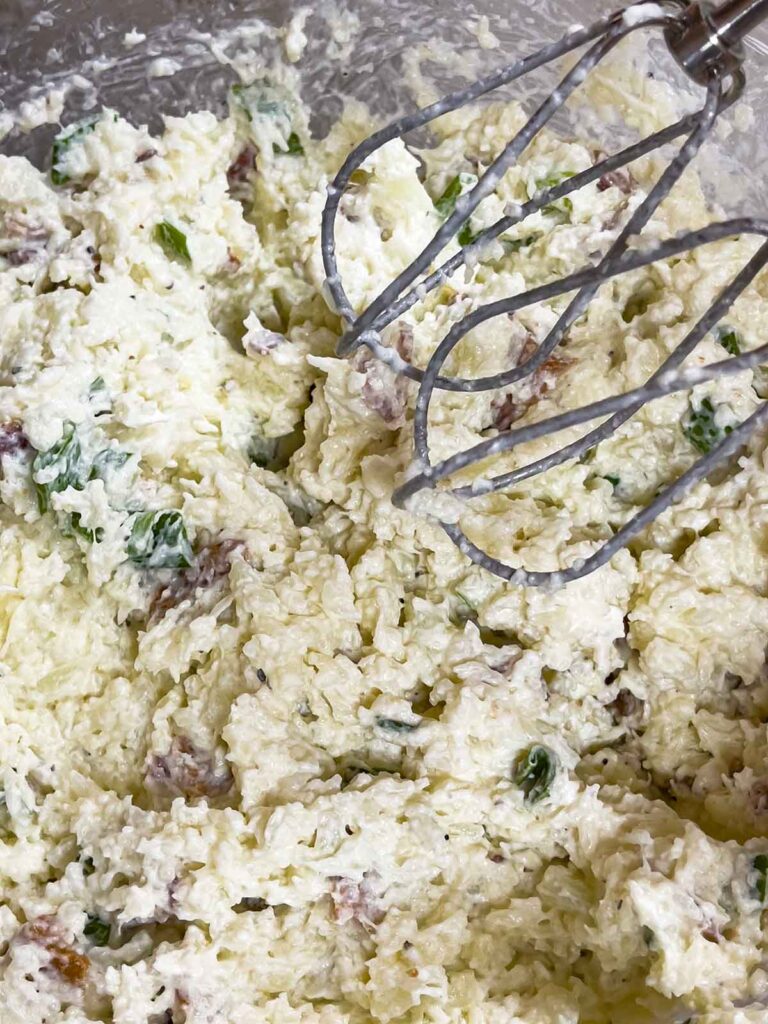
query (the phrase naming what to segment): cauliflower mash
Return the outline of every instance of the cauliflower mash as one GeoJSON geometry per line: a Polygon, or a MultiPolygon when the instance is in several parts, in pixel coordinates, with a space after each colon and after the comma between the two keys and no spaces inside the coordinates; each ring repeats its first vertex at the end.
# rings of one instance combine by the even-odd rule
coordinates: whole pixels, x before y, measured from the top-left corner
{"type": "MultiPolygon", "coordinates": [[[[302,105],[274,81],[234,87],[229,116],[168,117],[158,138],[109,110],[60,132],[46,171],[18,157],[0,157],[0,1013],[1,1024],[630,1024],[764,1021],[767,1010],[768,786],[766,719],[768,468],[759,438],[594,575],[552,592],[514,587],[470,564],[429,516],[394,508],[389,497],[410,463],[413,388],[363,350],[347,361],[333,356],[342,325],[325,300],[318,234],[326,186],[350,148],[370,132],[370,115],[352,103],[325,139],[312,139],[302,105]]],[[[588,553],[761,402],[762,375],[749,371],[652,403],[585,459],[474,502],[461,521],[492,555],[541,571],[588,553]]],[[[753,239],[729,239],[609,281],[536,377],[500,393],[436,395],[431,414],[436,458],[516,424],[641,384],[754,251],[753,239]]],[[[342,279],[355,307],[362,308],[419,252],[461,193],[526,118],[516,103],[499,102],[444,117],[434,147],[417,155],[392,142],[366,162],[343,200],[337,229],[342,279]]],[[[659,172],[650,157],[534,214],[388,329],[383,339],[419,366],[466,309],[571,271],[608,246],[659,172]]],[[[528,357],[563,308],[562,298],[483,325],[457,348],[448,370],[474,376],[528,357]]],[[[470,235],[548,183],[591,165],[595,147],[543,133],[465,228],[470,235]]],[[[692,357],[706,363],[765,341],[768,278],[760,276],[692,357]]],[[[694,174],[689,172],[649,225],[650,236],[698,226],[712,217],[694,174]]],[[[533,457],[554,442],[540,441],[505,461],[533,457]]]]}

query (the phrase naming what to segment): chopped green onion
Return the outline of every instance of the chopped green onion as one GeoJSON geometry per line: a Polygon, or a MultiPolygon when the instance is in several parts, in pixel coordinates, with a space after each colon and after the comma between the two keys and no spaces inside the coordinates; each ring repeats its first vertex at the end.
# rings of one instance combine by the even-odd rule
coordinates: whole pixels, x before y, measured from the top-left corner
{"type": "MultiPolygon", "coordinates": [[[[457,200],[464,193],[474,187],[478,180],[476,175],[462,172],[451,179],[441,196],[434,203],[434,207],[437,213],[445,220],[454,212],[457,200]]],[[[460,245],[469,245],[478,237],[478,233],[473,233],[468,219],[461,227],[457,239],[460,245]]]]}
{"type": "Polygon", "coordinates": [[[555,172],[545,177],[535,180],[535,190],[538,192],[551,189],[556,187],[564,181],[574,176],[575,172],[568,170],[560,172],[555,172]]]}
{"type": "Polygon", "coordinates": [[[287,148],[283,149],[273,143],[273,152],[277,155],[304,155],[305,151],[299,135],[293,130],[287,138],[287,148]]]}
{"type": "Polygon", "coordinates": [[[682,426],[685,435],[698,450],[705,454],[711,451],[727,434],[731,433],[733,428],[729,425],[722,428],[716,423],[716,411],[710,399],[705,397],[697,408],[691,403],[689,407],[689,412],[682,426]]]}
{"type": "Polygon", "coordinates": [[[83,929],[83,935],[89,939],[93,945],[100,946],[104,946],[108,944],[110,935],[110,925],[98,917],[88,913],[86,923],[83,929]]]}
{"type": "Polygon", "coordinates": [[[127,546],[128,559],[140,567],[152,569],[171,568],[186,568],[192,565],[194,558],[181,513],[175,510],[151,511],[137,514],[133,521],[131,532],[127,546]]]}
{"type": "MultiPolygon", "coordinates": [[[[564,222],[570,221],[573,210],[573,204],[571,199],[565,196],[543,207],[541,212],[551,216],[557,216],[564,222]]],[[[537,193],[557,187],[561,183],[574,175],[572,171],[557,172],[535,181],[535,189],[537,193]]]]}
{"type": "Polygon", "coordinates": [[[409,723],[394,719],[383,717],[376,717],[376,725],[380,728],[387,731],[403,734],[415,731],[418,727],[418,723],[409,723]]]}
{"type": "Polygon", "coordinates": [[[504,248],[507,253],[515,253],[520,251],[521,249],[526,248],[535,243],[541,235],[539,234],[533,234],[523,238],[513,239],[502,238],[501,241],[504,248]]]}
{"type": "Polygon", "coordinates": [[[49,450],[37,454],[32,464],[32,475],[37,494],[39,511],[42,514],[49,510],[51,494],[65,491],[69,486],[82,491],[88,475],[83,460],[81,447],[73,422],[66,422],[62,438],[49,450]]]}
{"type": "Polygon", "coordinates": [[[451,179],[441,195],[435,200],[433,204],[436,211],[444,220],[454,211],[457,200],[462,193],[463,188],[460,174],[451,179]]]}
{"type": "Polygon", "coordinates": [[[290,118],[288,110],[291,101],[289,95],[279,87],[263,80],[246,84],[236,84],[230,89],[230,94],[234,102],[246,115],[249,121],[253,121],[260,117],[264,117],[275,121],[284,120],[289,122],[290,118]]]}
{"type": "Polygon", "coordinates": [[[573,204],[569,197],[564,197],[551,204],[548,204],[542,208],[542,212],[551,216],[558,216],[563,223],[570,221],[573,210],[573,204]]]}
{"type": "Polygon", "coordinates": [[[299,156],[305,153],[304,146],[299,135],[292,126],[294,103],[292,97],[285,89],[266,80],[261,80],[248,84],[237,84],[231,88],[231,96],[233,104],[244,112],[249,122],[267,121],[273,122],[275,130],[285,138],[285,146],[274,142],[271,149],[275,155],[284,155],[299,156]]]}
{"type": "Polygon", "coordinates": [[[457,239],[460,245],[465,246],[472,244],[479,236],[480,233],[474,233],[471,228],[469,219],[463,225],[458,234],[457,239]]]}
{"type": "Polygon", "coordinates": [[[553,751],[542,745],[536,744],[525,754],[519,759],[514,776],[514,782],[523,790],[526,802],[532,804],[536,803],[545,798],[548,794],[557,772],[557,758],[553,751]]]}
{"type": "Polygon", "coordinates": [[[742,350],[743,340],[736,330],[723,325],[718,328],[716,335],[718,343],[730,354],[736,356],[740,354],[742,350]]]}
{"type": "Polygon", "coordinates": [[[120,468],[130,459],[130,453],[111,448],[98,452],[94,458],[89,477],[90,480],[97,479],[106,480],[111,472],[120,468]]]}
{"type": "Polygon", "coordinates": [[[188,248],[186,235],[180,230],[168,221],[162,221],[154,227],[154,240],[161,246],[167,257],[171,259],[176,258],[190,267],[192,261],[188,248]]]}
{"type": "Polygon", "coordinates": [[[50,176],[53,184],[58,186],[68,183],[70,178],[60,167],[62,160],[73,146],[81,142],[85,136],[92,132],[102,117],[100,113],[81,120],[68,126],[55,136],[52,147],[50,176]]]}
{"type": "Polygon", "coordinates": [[[97,527],[93,529],[82,526],[82,518],[80,512],[72,512],[67,515],[61,523],[61,531],[64,536],[78,536],[90,543],[99,542],[103,539],[104,531],[102,527],[97,527]]]}

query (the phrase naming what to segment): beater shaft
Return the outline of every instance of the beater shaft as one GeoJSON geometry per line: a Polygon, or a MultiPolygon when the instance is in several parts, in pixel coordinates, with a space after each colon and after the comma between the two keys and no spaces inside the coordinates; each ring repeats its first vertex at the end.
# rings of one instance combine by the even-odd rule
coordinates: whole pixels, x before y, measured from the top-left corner
{"type": "Polygon", "coordinates": [[[718,68],[721,72],[733,70],[740,65],[744,57],[742,42],[768,15],[768,0],[729,0],[717,9],[710,3],[692,4],[685,12],[679,24],[669,27],[664,34],[670,50],[682,68],[699,84],[705,84],[711,68],[718,68]]]}

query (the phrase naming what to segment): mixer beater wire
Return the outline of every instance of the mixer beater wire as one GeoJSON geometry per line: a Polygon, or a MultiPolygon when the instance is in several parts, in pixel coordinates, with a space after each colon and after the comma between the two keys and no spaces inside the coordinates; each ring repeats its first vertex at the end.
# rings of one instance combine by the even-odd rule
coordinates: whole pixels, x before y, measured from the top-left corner
{"type": "MultiPolygon", "coordinates": [[[[630,248],[711,133],[717,117],[741,95],[745,86],[742,40],[768,13],[768,0],[732,0],[718,8],[669,0],[661,4],[640,2],[569,34],[555,43],[390,124],[354,148],[329,187],[322,220],[322,253],[328,291],[347,328],[336,351],[347,356],[363,345],[396,372],[420,384],[414,414],[414,461],[406,480],[394,493],[393,502],[401,507],[415,494],[485,459],[573,426],[608,417],[580,438],[535,461],[494,477],[482,477],[450,491],[455,497],[468,500],[509,487],[592,450],[649,401],[722,376],[757,367],[768,359],[768,344],[708,366],[680,370],[681,365],[768,262],[768,219],[742,218],[715,223],[650,247],[630,248]],[[599,262],[566,277],[479,307],[454,324],[433,352],[424,370],[414,367],[381,340],[381,332],[467,261],[467,248],[461,248],[434,270],[436,258],[542,129],[603,58],[632,31],[650,28],[661,29],[672,54],[687,74],[705,90],[700,110],[549,188],[543,189],[481,232],[470,244],[475,251],[540,209],[676,139],[685,138],[674,157],[599,262]],[[721,239],[750,234],[766,240],[642,387],[523,427],[505,430],[434,465],[430,457],[428,416],[435,389],[472,394],[510,386],[543,366],[607,280],[721,239]],[[357,316],[340,280],[336,254],[335,225],[339,204],[353,173],[383,145],[589,43],[589,48],[456,206],[418,256],[357,316]],[[455,347],[472,330],[489,319],[574,292],[572,299],[531,356],[510,369],[484,378],[445,377],[440,371],[455,347]]],[[[763,404],[590,555],[556,571],[536,572],[507,565],[477,547],[455,522],[441,522],[446,533],[472,561],[498,576],[524,586],[563,584],[587,575],[605,563],[692,486],[737,452],[757,429],[768,422],[768,403],[763,404]]]]}

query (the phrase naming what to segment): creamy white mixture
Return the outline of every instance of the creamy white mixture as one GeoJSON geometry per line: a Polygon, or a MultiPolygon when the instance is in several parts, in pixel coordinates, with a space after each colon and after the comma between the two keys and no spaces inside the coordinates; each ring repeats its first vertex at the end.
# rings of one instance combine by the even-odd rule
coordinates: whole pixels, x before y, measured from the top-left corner
{"type": "MultiPolygon", "coordinates": [[[[310,139],[304,110],[275,86],[236,89],[230,117],[169,118],[159,138],[109,112],[57,143],[52,175],[19,158],[0,158],[0,954],[1,1024],[368,1024],[650,1024],[657,1021],[764,1021],[768,854],[766,513],[768,473],[759,439],[595,575],[553,593],[515,588],[473,567],[429,517],[393,508],[389,495],[410,461],[413,390],[363,353],[346,362],[333,356],[341,325],[324,300],[318,233],[327,182],[351,147],[371,130],[368,112],[352,106],[324,141],[310,139]]],[[[463,524],[493,554],[532,569],[550,569],[590,550],[760,401],[761,375],[749,372],[652,404],[589,458],[475,503],[463,524]]],[[[751,240],[729,240],[608,283],[545,370],[507,395],[438,395],[433,408],[435,457],[509,427],[643,382],[752,252],[751,240]]],[[[419,252],[468,176],[481,172],[525,118],[518,106],[500,103],[444,118],[439,145],[417,161],[399,142],[388,145],[357,174],[338,221],[342,279],[360,309],[419,252]]],[[[572,270],[609,244],[658,173],[649,159],[535,215],[386,332],[387,341],[420,366],[454,320],[471,307],[572,270]]],[[[527,357],[564,307],[562,300],[492,322],[461,345],[449,369],[472,376],[527,357]]],[[[553,179],[591,165],[594,149],[543,135],[471,222],[472,232],[553,179]]],[[[768,281],[763,275],[694,356],[699,363],[764,342],[768,281]]],[[[650,237],[705,223],[710,213],[691,174],[650,224],[650,237]]]]}

